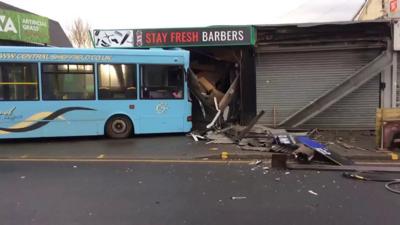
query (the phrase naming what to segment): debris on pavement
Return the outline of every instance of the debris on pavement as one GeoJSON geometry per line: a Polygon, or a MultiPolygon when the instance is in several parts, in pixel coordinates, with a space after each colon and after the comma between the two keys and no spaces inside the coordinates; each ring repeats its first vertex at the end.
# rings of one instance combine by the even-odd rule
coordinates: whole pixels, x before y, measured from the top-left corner
{"type": "Polygon", "coordinates": [[[307,147],[303,144],[299,144],[299,148],[294,151],[293,154],[295,159],[301,163],[310,163],[311,161],[314,157],[315,153],[313,149],[307,147]]]}
{"type": "Polygon", "coordinates": [[[256,160],[252,161],[248,164],[251,165],[259,165],[263,163],[263,161],[261,160],[256,160]]]}
{"type": "Polygon", "coordinates": [[[217,144],[231,144],[235,143],[234,141],[224,134],[222,133],[211,133],[211,132],[206,135],[208,142],[207,140],[207,144],[212,144],[210,143],[217,144]]]}
{"type": "Polygon", "coordinates": [[[315,192],[311,190],[308,190],[308,194],[309,193],[313,195],[318,196],[318,193],[315,192]]]}
{"type": "Polygon", "coordinates": [[[190,134],[194,140],[194,141],[198,142],[200,138],[201,139],[205,139],[206,138],[202,136],[197,134],[191,133],[190,134]]]}
{"type": "Polygon", "coordinates": [[[259,168],[257,167],[253,167],[252,166],[251,171],[254,171],[259,168]]]}
{"type": "MultiPolygon", "coordinates": [[[[321,141],[322,132],[317,129],[308,130],[289,130],[277,128],[272,128],[258,123],[259,119],[267,112],[261,111],[245,126],[241,126],[235,121],[230,120],[224,116],[225,110],[230,110],[232,100],[235,96],[234,92],[237,92],[237,82],[239,75],[237,74],[231,77],[229,88],[224,93],[216,89],[214,80],[213,83],[207,78],[195,78],[200,88],[197,94],[192,93],[197,100],[201,101],[208,118],[205,128],[200,128],[189,134],[195,142],[203,141],[207,144],[231,144],[235,145],[242,151],[250,151],[264,153],[271,153],[272,163],[271,167],[278,168],[286,168],[286,161],[294,159],[292,162],[300,164],[326,164],[344,166],[354,165],[353,161],[349,159],[343,154],[343,150],[337,151],[338,148],[348,150],[357,150],[370,151],[367,149],[356,145],[350,140],[338,137],[334,139],[326,140],[321,141]],[[200,98],[205,98],[204,89],[207,93],[206,100],[200,98]],[[282,155],[281,159],[278,155],[282,155]]],[[[227,154],[221,154],[221,159],[229,159],[227,154]]],[[[195,73],[190,76],[196,76],[195,73]]]]}
{"type": "Polygon", "coordinates": [[[320,143],[317,141],[310,138],[306,136],[298,136],[300,137],[296,137],[297,141],[301,143],[319,153],[327,159],[332,162],[338,165],[352,165],[355,163],[354,162],[334,152],[332,148],[330,149],[325,145],[320,143]]]}
{"type": "Polygon", "coordinates": [[[225,160],[228,159],[229,155],[228,152],[222,152],[221,155],[221,159],[225,160]]]}
{"type": "Polygon", "coordinates": [[[232,195],[231,200],[243,200],[248,198],[245,196],[233,196],[232,195]]]}

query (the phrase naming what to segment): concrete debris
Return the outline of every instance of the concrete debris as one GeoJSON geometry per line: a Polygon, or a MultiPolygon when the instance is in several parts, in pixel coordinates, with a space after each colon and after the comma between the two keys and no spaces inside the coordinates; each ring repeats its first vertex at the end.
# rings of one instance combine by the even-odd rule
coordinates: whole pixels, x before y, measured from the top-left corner
{"type": "Polygon", "coordinates": [[[352,145],[351,145],[339,140],[336,140],[336,143],[343,147],[347,149],[351,149],[356,148],[352,145]]]}
{"type": "Polygon", "coordinates": [[[205,136],[207,140],[209,140],[208,144],[209,143],[222,144],[231,144],[236,143],[233,140],[226,135],[222,133],[218,133],[210,132],[205,135],[205,136]]]}
{"type": "MultiPolygon", "coordinates": [[[[261,111],[245,126],[238,125],[239,118],[243,118],[240,112],[246,111],[249,112],[252,110],[242,109],[247,104],[242,104],[244,99],[240,99],[241,95],[240,84],[242,74],[241,61],[241,53],[234,51],[225,52],[204,50],[195,52],[191,64],[191,68],[188,72],[188,79],[194,110],[193,116],[194,126],[197,130],[189,134],[195,143],[203,140],[208,144],[235,144],[243,151],[256,151],[260,155],[265,152],[273,153],[273,155],[284,155],[292,157],[300,163],[310,163],[314,160],[321,159],[340,165],[349,165],[351,162],[336,155],[334,148],[338,146],[347,149],[369,151],[358,146],[350,139],[351,135],[345,135],[329,140],[319,140],[324,137],[324,132],[317,129],[307,130],[294,130],[277,129],[276,125],[280,124],[281,115],[276,115],[280,113],[276,106],[265,111],[261,111]],[[257,124],[265,113],[274,118],[270,125],[271,127],[257,124]],[[327,141],[331,144],[327,146],[327,141]]],[[[400,138],[393,140],[398,145],[400,145],[400,138]]],[[[278,165],[287,165],[281,163],[278,165]]]]}
{"type": "Polygon", "coordinates": [[[246,151],[254,151],[265,152],[269,152],[270,150],[269,148],[263,147],[257,147],[247,146],[243,146],[239,148],[241,148],[241,150],[246,151]]]}

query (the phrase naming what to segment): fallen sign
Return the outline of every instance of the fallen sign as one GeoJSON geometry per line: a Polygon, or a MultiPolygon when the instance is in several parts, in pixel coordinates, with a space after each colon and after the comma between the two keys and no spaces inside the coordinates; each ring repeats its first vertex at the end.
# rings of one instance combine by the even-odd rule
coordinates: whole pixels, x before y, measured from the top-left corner
{"type": "Polygon", "coordinates": [[[332,162],[338,165],[353,165],[354,163],[353,161],[342,156],[333,151],[329,150],[326,146],[306,136],[299,136],[295,139],[299,142],[303,144],[309,148],[314,150],[319,153],[332,162]]]}

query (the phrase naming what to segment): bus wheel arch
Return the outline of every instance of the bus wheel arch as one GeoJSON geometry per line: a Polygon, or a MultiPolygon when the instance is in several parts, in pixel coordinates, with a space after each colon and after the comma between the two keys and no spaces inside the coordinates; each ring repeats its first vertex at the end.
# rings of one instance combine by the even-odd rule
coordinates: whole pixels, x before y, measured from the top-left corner
{"type": "Polygon", "coordinates": [[[116,114],[111,116],[107,119],[107,120],[104,127],[104,132],[106,136],[111,138],[118,139],[127,138],[133,135],[134,133],[134,125],[130,117],[126,115],[122,114],[116,114]]]}

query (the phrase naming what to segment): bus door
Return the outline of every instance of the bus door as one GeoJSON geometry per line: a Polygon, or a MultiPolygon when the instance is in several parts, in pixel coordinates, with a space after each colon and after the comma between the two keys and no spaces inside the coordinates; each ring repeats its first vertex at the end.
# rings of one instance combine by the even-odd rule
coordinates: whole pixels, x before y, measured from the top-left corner
{"type": "Polygon", "coordinates": [[[140,103],[137,110],[140,114],[140,133],[154,133],[177,132],[182,132],[184,128],[184,122],[188,116],[187,107],[188,102],[185,98],[184,93],[184,87],[185,83],[183,66],[175,65],[141,65],[140,70],[140,103]]]}

